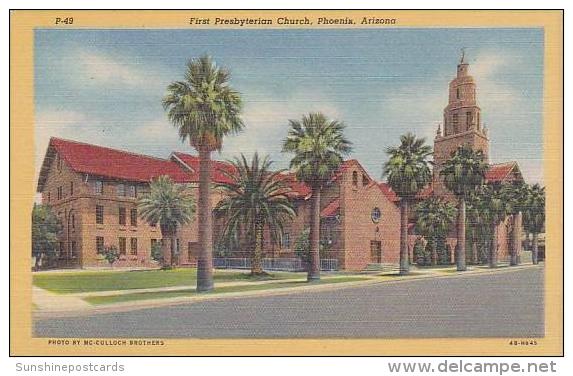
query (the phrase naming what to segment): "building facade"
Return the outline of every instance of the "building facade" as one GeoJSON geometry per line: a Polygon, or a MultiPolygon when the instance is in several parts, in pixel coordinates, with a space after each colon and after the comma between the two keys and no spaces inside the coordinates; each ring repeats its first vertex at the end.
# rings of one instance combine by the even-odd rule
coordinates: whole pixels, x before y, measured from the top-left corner
{"type": "MultiPolygon", "coordinates": [[[[148,224],[138,216],[136,199],[148,191],[150,181],[162,175],[169,175],[177,184],[185,184],[198,197],[199,159],[193,155],[176,152],[164,159],[67,140],[51,138],[40,173],[37,190],[42,196],[42,203],[50,205],[63,224],[63,229],[59,237],[58,262],[61,267],[100,267],[108,265],[102,254],[103,248],[112,245],[118,248],[120,257],[115,265],[126,267],[153,267],[158,265],[151,257],[151,249],[154,243],[162,241],[161,228],[148,224]]],[[[352,270],[363,270],[371,264],[395,264],[399,263],[400,223],[399,199],[387,184],[373,179],[357,160],[345,160],[321,194],[321,233],[323,248],[322,257],[337,260],[339,269],[352,270]]],[[[419,201],[432,195],[452,200],[453,196],[444,186],[439,174],[444,163],[460,145],[467,144],[483,153],[488,158],[489,140],[481,120],[481,110],[477,103],[477,84],[469,72],[469,64],[462,59],[457,67],[456,77],[450,82],[448,103],[443,112],[444,122],[439,128],[434,141],[434,174],[432,183],[418,195],[419,201]]],[[[305,184],[298,182],[292,173],[284,173],[284,179],[291,188],[297,216],[286,227],[281,244],[272,243],[267,231],[264,243],[265,256],[275,258],[295,258],[295,242],[310,224],[310,190],[305,184]]],[[[176,236],[176,264],[183,266],[195,266],[198,253],[198,225],[196,221],[180,227],[176,236]]],[[[521,216],[509,216],[498,228],[498,254],[500,260],[506,260],[511,252],[521,250],[521,216]]],[[[521,181],[522,177],[516,161],[489,166],[486,176],[487,182],[521,181]]],[[[214,248],[229,257],[248,257],[248,250],[242,247],[222,252],[217,241],[225,218],[214,218],[214,248]]],[[[225,162],[213,161],[212,181],[216,183],[229,180],[223,171],[230,172],[232,167],[225,162]]],[[[415,217],[411,213],[409,229],[409,248],[412,261],[414,243],[421,237],[414,232],[415,217]]],[[[213,209],[223,197],[221,191],[213,190],[211,199],[213,209]]],[[[456,241],[454,228],[446,241],[449,249],[454,249],[456,241]]],[[[164,256],[170,262],[170,253],[164,256]]]]}

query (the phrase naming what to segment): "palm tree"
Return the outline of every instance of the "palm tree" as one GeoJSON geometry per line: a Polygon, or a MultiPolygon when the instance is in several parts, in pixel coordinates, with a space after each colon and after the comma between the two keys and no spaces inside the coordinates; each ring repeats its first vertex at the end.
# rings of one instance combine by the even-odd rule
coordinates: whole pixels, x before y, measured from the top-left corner
{"type": "Polygon", "coordinates": [[[521,246],[521,234],[522,236],[521,228],[516,227],[515,224],[519,225],[520,221],[515,220],[523,213],[525,206],[528,193],[528,186],[521,182],[515,182],[513,183],[509,183],[503,184],[501,193],[506,201],[507,213],[513,216],[513,222],[514,226],[513,231],[513,237],[514,243],[510,255],[510,266],[514,266],[518,264],[518,253],[521,246]]]}
{"type": "Polygon", "coordinates": [[[454,205],[438,197],[431,197],[417,204],[415,208],[416,216],[416,232],[423,236],[432,246],[432,265],[437,264],[437,240],[446,236],[448,231],[455,219],[456,213],[456,209],[454,205]]]}
{"type": "Polygon", "coordinates": [[[524,207],[524,226],[528,232],[532,233],[533,238],[532,253],[532,260],[533,264],[538,264],[538,235],[543,231],[545,224],[545,188],[540,186],[538,183],[528,188],[524,207]]]}
{"type": "Polygon", "coordinates": [[[302,120],[289,120],[290,128],[287,137],[283,143],[283,152],[295,154],[290,163],[290,168],[296,170],[296,177],[310,187],[312,200],[311,205],[310,246],[310,264],[308,270],[308,281],[320,280],[320,200],[322,188],[331,178],[333,174],[339,167],[343,160],[343,156],[351,153],[351,142],[344,137],[344,132],[345,125],[341,122],[334,120],[329,120],[323,113],[311,113],[307,115],[303,115],[302,120]]]}
{"type": "Polygon", "coordinates": [[[213,250],[212,231],[212,218],[210,194],[211,178],[211,151],[221,150],[223,138],[230,134],[235,134],[243,129],[244,125],[239,115],[241,110],[241,101],[240,94],[229,86],[230,73],[227,69],[217,66],[209,56],[203,56],[197,59],[193,59],[188,62],[184,81],[175,81],[168,86],[166,95],[163,99],[163,105],[168,115],[170,122],[177,128],[182,141],[189,140],[191,146],[198,151],[200,160],[199,175],[199,197],[198,204],[200,254],[198,259],[197,282],[197,292],[206,292],[213,289],[213,271],[212,254],[213,250]]]}
{"type": "Polygon", "coordinates": [[[482,186],[485,180],[485,173],[488,167],[487,163],[484,160],[484,156],[481,150],[475,151],[468,145],[461,145],[445,163],[439,175],[443,177],[445,186],[458,198],[457,242],[456,247],[456,251],[457,271],[466,271],[465,248],[466,235],[465,230],[466,213],[465,211],[466,201],[473,192],[478,188],[482,186]]]}
{"type": "Polygon", "coordinates": [[[251,274],[255,276],[264,274],[262,267],[262,256],[264,240],[264,228],[269,227],[272,242],[281,242],[284,224],[295,217],[294,207],[289,198],[290,189],[285,183],[280,171],[274,172],[270,171],[271,162],[267,156],[261,161],[257,153],[255,153],[250,164],[242,154],[240,158],[235,158],[232,162],[234,173],[222,171],[231,181],[217,184],[216,187],[222,190],[225,194],[225,198],[219,202],[215,210],[218,215],[226,217],[222,237],[228,240],[235,239],[242,229],[246,229],[248,243],[251,247],[251,274]]]}
{"type": "Polygon", "coordinates": [[[152,225],[159,224],[163,238],[162,242],[163,254],[167,254],[166,249],[167,243],[166,239],[170,239],[170,265],[173,266],[175,255],[176,232],[179,226],[192,222],[195,211],[195,200],[192,194],[185,185],[176,184],[167,176],[161,176],[151,182],[149,192],[138,199],[137,205],[139,216],[152,225]]]}
{"type": "Polygon", "coordinates": [[[387,182],[393,190],[400,198],[401,217],[400,234],[400,274],[404,275],[409,273],[407,234],[408,218],[408,211],[409,203],[415,198],[416,194],[428,184],[431,180],[431,173],[428,158],[432,152],[431,146],[425,145],[425,138],[416,138],[413,134],[409,133],[400,137],[401,144],[397,147],[390,147],[386,149],[389,159],[385,164],[383,169],[384,174],[387,178],[387,182]]]}
{"type": "Polygon", "coordinates": [[[472,245],[472,258],[471,262],[475,265],[479,263],[481,258],[479,256],[481,245],[490,237],[486,233],[489,228],[488,218],[484,212],[484,204],[481,195],[477,192],[469,196],[471,197],[466,201],[466,225],[469,232],[472,245]]]}
{"type": "Polygon", "coordinates": [[[489,264],[490,268],[497,268],[498,244],[498,226],[504,221],[508,214],[509,205],[506,197],[503,191],[503,184],[489,184],[484,186],[483,186],[480,193],[482,206],[481,210],[483,215],[487,220],[490,225],[490,230],[491,238],[489,250],[489,264]]]}

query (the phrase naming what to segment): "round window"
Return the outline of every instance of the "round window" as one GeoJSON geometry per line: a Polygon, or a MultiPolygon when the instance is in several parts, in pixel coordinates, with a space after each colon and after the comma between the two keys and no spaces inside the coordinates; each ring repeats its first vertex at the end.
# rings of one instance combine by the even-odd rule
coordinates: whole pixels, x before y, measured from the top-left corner
{"type": "Polygon", "coordinates": [[[371,214],[371,218],[374,223],[378,223],[381,217],[381,212],[379,208],[378,207],[374,207],[376,208],[373,208],[371,214]]]}

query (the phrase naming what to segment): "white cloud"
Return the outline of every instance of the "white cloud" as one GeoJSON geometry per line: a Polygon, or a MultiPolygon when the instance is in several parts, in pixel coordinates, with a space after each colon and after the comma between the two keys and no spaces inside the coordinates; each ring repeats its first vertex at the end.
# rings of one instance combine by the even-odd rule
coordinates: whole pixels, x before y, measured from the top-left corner
{"type": "Polygon", "coordinates": [[[517,56],[510,56],[510,50],[494,51],[482,50],[477,53],[475,57],[470,63],[470,74],[476,79],[478,94],[478,99],[481,105],[492,110],[508,110],[507,107],[518,105],[521,99],[519,92],[505,81],[503,80],[504,74],[508,73],[511,64],[516,62],[517,56]]]}
{"type": "Polygon", "coordinates": [[[229,137],[224,140],[222,158],[229,158],[242,153],[250,157],[256,150],[260,154],[270,154],[280,167],[286,167],[286,161],[289,157],[281,154],[282,141],[288,132],[288,119],[299,119],[310,112],[322,112],[330,119],[344,120],[339,109],[334,105],[321,93],[310,93],[306,90],[305,93],[295,93],[286,98],[272,102],[254,103],[247,103],[245,108],[243,118],[246,128],[238,135],[229,137]],[[295,101],[301,97],[313,99],[307,102],[295,101]]]}
{"type": "Polygon", "coordinates": [[[130,61],[126,58],[121,58],[89,50],[84,49],[76,51],[76,60],[78,72],[72,76],[80,80],[82,84],[93,84],[105,86],[119,86],[149,90],[155,90],[159,86],[164,86],[165,83],[158,76],[159,69],[152,69],[130,61]]]}

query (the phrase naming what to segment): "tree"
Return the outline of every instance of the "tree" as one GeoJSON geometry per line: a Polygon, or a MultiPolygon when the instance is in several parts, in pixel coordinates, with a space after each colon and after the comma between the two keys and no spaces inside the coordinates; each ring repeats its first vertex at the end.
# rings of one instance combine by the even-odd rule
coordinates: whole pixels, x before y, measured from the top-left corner
{"type": "Polygon", "coordinates": [[[308,281],[320,280],[320,200],[322,188],[331,178],[333,174],[339,167],[343,160],[343,156],[351,153],[351,143],[344,137],[344,123],[334,120],[329,120],[323,113],[311,113],[303,116],[301,120],[289,120],[290,128],[287,137],[283,143],[283,152],[295,154],[290,163],[290,167],[295,170],[297,179],[307,184],[311,190],[311,208],[310,239],[311,251],[310,264],[308,270],[308,281]]]}
{"type": "Polygon", "coordinates": [[[461,145],[445,163],[439,174],[443,177],[445,186],[455,195],[458,201],[457,240],[456,249],[457,271],[466,271],[465,249],[466,235],[465,231],[466,213],[466,201],[473,192],[484,184],[485,176],[488,166],[484,159],[484,153],[480,150],[475,151],[468,145],[461,145]]]}
{"type": "Polygon", "coordinates": [[[110,265],[110,267],[113,267],[113,264],[118,260],[120,256],[118,250],[116,246],[112,245],[113,246],[108,246],[104,247],[103,254],[103,255],[106,260],[110,265]]]}
{"type": "MultiPolygon", "coordinates": [[[[151,182],[149,188],[149,192],[140,197],[137,204],[139,215],[151,225],[159,224],[163,238],[162,243],[162,247],[166,247],[167,243],[166,239],[170,239],[170,266],[173,266],[175,255],[176,234],[178,226],[192,222],[195,211],[195,200],[192,194],[185,185],[176,184],[167,176],[161,176],[151,182]]],[[[166,254],[165,249],[163,253],[166,254]]]]}
{"type": "Polygon", "coordinates": [[[222,171],[231,181],[218,183],[215,188],[221,189],[225,196],[216,206],[215,212],[225,218],[225,223],[222,234],[223,238],[231,240],[236,239],[241,229],[245,229],[251,251],[251,275],[258,275],[264,274],[262,267],[262,257],[264,241],[264,230],[266,226],[269,230],[272,242],[278,243],[281,241],[285,222],[294,218],[296,214],[293,205],[289,199],[290,187],[285,182],[281,175],[281,171],[271,172],[270,168],[272,163],[268,157],[264,157],[261,162],[257,152],[249,164],[244,155],[231,161],[233,172],[222,171]]]}
{"type": "Polygon", "coordinates": [[[384,166],[384,174],[387,178],[387,182],[400,199],[401,222],[400,227],[400,274],[405,275],[409,273],[407,234],[409,204],[415,197],[431,180],[431,173],[428,158],[432,152],[431,146],[425,145],[425,138],[416,138],[413,134],[409,133],[400,137],[401,144],[397,147],[390,147],[386,149],[389,159],[384,166]]]}
{"type": "Polygon", "coordinates": [[[490,225],[491,240],[489,250],[489,265],[491,269],[497,267],[498,245],[498,226],[506,219],[508,212],[508,203],[502,189],[502,184],[489,184],[484,186],[483,186],[480,192],[481,211],[483,216],[490,225]]]}
{"type": "Polygon", "coordinates": [[[198,261],[197,278],[197,292],[205,292],[213,290],[213,258],[212,218],[210,192],[211,186],[211,152],[222,148],[223,137],[240,132],[244,127],[240,114],[242,105],[240,94],[229,85],[230,73],[226,68],[218,67],[209,56],[203,56],[197,59],[193,59],[188,62],[184,80],[172,82],[167,88],[168,93],[163,99],[163,106],[167,112],[169,121],[177,128],[182,142],[188,141],[198,151],[200,160],[199,175],[199,198],[198,202],[199,238],[200,249],[198,261]]]}
{"type": "Polygon", "coordinates": [[[40,268],[42,258],[53,258],[56,254],[58,246],[58,241],[57,236],[62,230],[62,224],[60,220],[53,212],[50,206],[37,204],[34,204],[32,212],[32,256],[35,257],[35,264],[34,269],[37,270],[40,268]]]}
{"type": "Polygon", "coordinates": [[[417,238],[414,244],[413,251],[413,260],[417,265],[422,266],[426,266],[431,265],[432,261],[431,260],[432,256],[429,253],[429,244],[425,244],[421,238],[417,238]]]}
{"type": "Polygon", "coordinates": [[[515,219],[521,217],[523,212],[525,209],[526,201],[528,193],[528,186],[522,182],[504,183],[501,189],[501,193],[505,199],[508,214],[513,216],[514,232],[514,239],[518,240],[513,245],[510,256],[510,265],[514,266],[518,264],[518,253],[521,246],[521,236],[522,234],[520,224],[521,221],[515,219]]]}
{"type": "MultiPolygon", "coordinates": [[[[294,251],[296,256],[306,263],[310,263],[311,258],[310,235],[310,228],[307,227],[300,233],[295,242],[294,247],[294,251]]],[[[319,253],[321,259],[327,256],[327,252],[329,251],[330,247],[325,240],[321,240],[319,253]]]]}
{"type": "Polygon", "coordinates": [[[415,207],[416,219],[415,229],[417,233],[423,236],[429,243],[432,249],[431,260],[431,264],[435,266],[438,261],[438,239],[445,237],[454,221],[456,214],[456,209],[454,205],[438,197],[432,197],[418,203],[415,207]]]}
{"type": "Polygon", "coordinates": [[[470,196],[467,202],[466,211],[466,224],[471,241],[472,252],[472,263],[477,264],[481,262],[482,258],[480,254],[480,249],[485,245],[489,250],[489,245],[488,243],[491,236],[488,229],[490,228],[486,212],[484,212],[485,207],[481,195],[477,192],[476,192],[470,196]]]}
{"type": "Polygon", "coordinates": [[[539,184],[535,184],[527,189],[524,208],[524,226],[526,230],[531,233],[533,237],[532,254],[532,260],[533,264],[538,264],[538,234],[544,231],[545,221],[545,188],[540,186],[539,184]]]}

